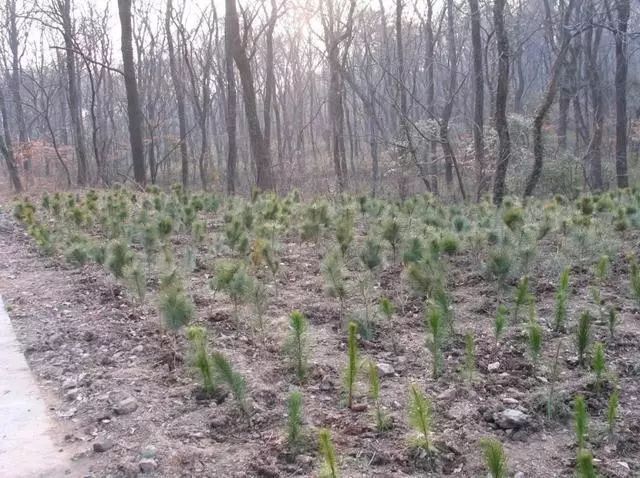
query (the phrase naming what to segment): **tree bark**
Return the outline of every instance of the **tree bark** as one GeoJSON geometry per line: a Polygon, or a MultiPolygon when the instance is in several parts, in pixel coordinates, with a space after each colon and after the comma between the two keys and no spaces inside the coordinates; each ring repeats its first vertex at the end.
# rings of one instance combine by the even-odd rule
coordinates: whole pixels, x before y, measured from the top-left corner
{"type": "Polygon", "coordinates": [[[616,61],[615,84],[616,124],[616,167],[617,187],[624,188],[629,186],[627,163],[627,80],[628,68],[627,45],[627,31],[630,12],[630,0],[616,0],[617,20],[617,25],[615,31],[615,53],[616,61]]]}
{"type": "Polygon", "coordinates": [[[177,111],[178,115],[181,168],[181,176],[183,188],[187,189],[189,178],[189,168],[186,118],[184,96],[184,89],[179,76],[173,39],[171,28],[171,21],[173,17],[173,11],[172,0],[167,0],[165,23],[165,31],[167,42],[167,46],[169,57],[170,74],[176,97],[177,111]]]}
{"type": "Polygon", "coordinates": [[[16,193],[21,193],[23,189],[13,151],[12,147],[11,136],[4,93],[0,85],[0,114],[3,128],[2,135],[0,135],[0,152],[3,156],[5,160],[13,188],[16,193]]]}
{"type": "Polygon", "coordinates": [[[131,6],[132,0],[118,0],[118,5],[121,29],[121,49],[122,53],[124,78],[127,100],[128,124],[130,142],[135,182],[141,187],[146,187],[146,174],[144,150],[142,131],[142,121],[143,117],[140,105],[134,60],[132,42],[132,29],[131,6]]]}
{"type": "Polygon", "coordinates": [[[524,193],[525,198],[531,196],[538,182],[542,171],[544,155],[544,150],[542,129],[546,116],[552,105],[558,88],[558,82],[562,64],[569,48],[571,39],[571,35],[568,28],[568,23],[571,17],[574,4],[574,0],[570,0],[564,13],[561,27],[562,31],[562,39],[560,49],[554,62],[550,74],[551,76],[542,102],[535,115],[533,125],[533,135],[534,163],[532,171],[529,176],[526,185],[524,193]]]}
{"type": "Polygon", "coordinates": [[[477,188],[476,197],[478,201],[486,189],[484,150],[484,128],[483,124],[484,116],[484,89],[482,55],[481,28],[481,19],[478,0],[469,0],[469,4],[471,16],[471,30],[473,57],[474,116],[473,133],[477,188]]]}
{"type": "Polygon", "coordinates": [[[511,153],[511,146],[506,113],[509,83],[509,74],[510,52],[508,38],[504,23],[504,12],[506,0],[494,0],[493,13],[498,55],[498,71],[496,91],[495,124],[498,136],[498,154],[494,181],[493,200],[496,205],[501,205],[504,197],[506,176],[511,153]]]}

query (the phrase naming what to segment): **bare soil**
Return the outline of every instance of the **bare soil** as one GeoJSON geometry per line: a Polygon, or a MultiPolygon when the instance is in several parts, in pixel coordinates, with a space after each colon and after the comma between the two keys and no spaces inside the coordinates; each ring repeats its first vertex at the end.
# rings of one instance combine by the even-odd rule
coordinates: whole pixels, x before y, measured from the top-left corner
{"type": "MultiPolygon", "coordinates": [[[[233,320],[232,305],[223,294],[213,294],[208,287],[212,257],[200,250],[200,267],[190,278],[189,288],[197,308],[197,323],[209,329],[210,347],[223,352],[247,379],[253,412],[249,421],[238,414],[230,398],[221,403],[198,399],[198,381],[186,361],[187,342],[178,340],[178,361],[172,358],[169,339],[162,331],[152,299],[140,307],[102,268],[93,265],[74,270],[60,261],[40,255],[25,231],[5,214],[0,216],[0,290],[30,365],[41,386],[49,392],[51,408],[70,447],[78,451],[74,459],[90,463],[89,477],[126,477],[141,474],[141,459],[153,460],[151,477],[268,477],[317,476],[321,464],[312,437],[307,451],[290,457],[285,446],[286,399],[295,387],[282,353],[289,311],[300,309],[311,321],[311,374],[302,388],[308,429],[330,428],[339,458],[342,477],[460,476],[471,477],[486,476],[478,443],[482,437],[494,436],[505,444],[511,477],[574,477],[576,449],[571,412],[576,393],[586,396],[590,417],[590,444],[601,477],[640,476],[640,311],[628,295],[627,267],[623,258],[614,260],[612,279],[602,290],[603,297],[617,308],[620,322],[615,339],[609,339],[605,323],[595,323],[592,337],[607,344],[608,369],[617,376],[621,392],[620,417],[614,438],[607,435],[605,415],[609,388],[596,394],[592,375],[576,366],[573,334],[556,335],[545,326],[544,357],[536,370],[528,359],[522,325],[511,325],[498,346],[493,338],[492,324],[499,297],[473,260],[463,253],[450,260],[450,289],[454,297],[456,332],[445,349],[445,375],[436,381],[430,379],[431,359],[426,347],[422,310],[418,301],[407,301],[391,324],[381,323],[377,339],[360,343],[362,356],[393,366],[394,374],[382,378],[382,401],[395,426],[385,434],[376,432],[371,407],[360,411],[347,410],[341,398],[341,376],[346,360],[344,327],[340,324],[338,304],[325,296],[319,271],[321,257],[317,246],[284,240],[277,296],[269,305],[265,338],[255,333],[247,322],[233,320]],[[413,453],[407,442],[411,434],[406,415],[409,383],[417,383],[433,400],[435,459],[413,453]],[[558,342],[560,372],[557,390],[566,409],[561,418],[549,422],[544,415],[551,368],[558,342]],[[463,379],[464,335],[473,330],[476,338],[477,370],[472,384],[463,379]],[[522,410],[530,419],[522,429],[499,429],[492,416],[507,408],[522,410]],[[128,396],[134,398],[138,409],[121,416],[113,411],[117,403],[128,396]],[[114,446],[104,452],[95,452],[92,445],[109,438],[114,446]],[[400,351],[395,354],[390,343],[391,332],[397,337],[400,351]],[[487,365],[499,361],[499,370],[489,373],[487,365]]],[[[538,278],[537,307],[542,324],[552,322],[555,278],[538,278]]],[[[571,318],[588,306],[588,271],[572,271],[571,318]]],[[[377,286],[395,299],[402,280],[399,266],[387,265],[377,286]]],[[[364,378],[358,392],[358,404],[368,404],[364,378]]],[[[629,235],[625,240],[637,249],[638,235],[629,235]]]]}

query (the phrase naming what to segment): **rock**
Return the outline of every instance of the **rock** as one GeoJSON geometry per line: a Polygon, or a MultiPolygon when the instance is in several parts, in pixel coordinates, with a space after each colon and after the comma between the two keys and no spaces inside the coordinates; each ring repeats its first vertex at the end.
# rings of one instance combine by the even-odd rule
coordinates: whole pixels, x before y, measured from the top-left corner
{"type": "Polygon", "coordinates": [[[490,372],[496,372],[499,370],[500,366],[500,362],[495,362],[488,364],[487,369],[490,372]]]}
{"type": "Polygon", "coordinates": [[[73,388],[69,390],[64,394],[64,399],[67,401],[71,402],[76,400],[78,396],[79,392],[77,388],[73,388]]]}
{"type": "Polygon", "coordinates": [[[524,413],[518,410],[514,409],[506,409],[498,413],[495,413],[493,416],[494,421],[499,428],[507,430],[510,429],[516,429],[521,428],[525,426],[529,423],[529,417],[524,413]]]}
{"type": "Polygon", "coordinates": [[[351,410],[355,412],[362,412],[366,411],[368,407],[366,403],[360,403],[358,404],[354,404],[351,406],[351,410]]]}
{"type": "Polygon", "coordinates": [[[311,456],[307,455],[298,455],[295,457],[295,461],[300,464],[304,466],[308,466],[312,464],[313,463],[313,459],[311,456]]]}
{"type": "Polygon", "coordinates": [[[440,393],[436,398],[439,400],[446,401],[451,400],[456,397],[457,392],[455,388],[450,388],[440,393]]]}
{"type": "Polygon", "coordinates": [[[126,415],[131,413],[135,411],[138,407],[137,401],[132,397],[128,397],[119,401],[114,407],[114,412],[118,415],[126,415]]]}
{"type": "Polygon", "coordinates": [[[525,474],[522,472],[517,472],[514,476],[514,478],[525,478],[525,474]]]}
{"type": "Polygon", "coordinates": [[[151,445],[146,445],[142,450],[141,454],[143,458],[151,459],[156,457],[157,453],[157,450],[155,446],[151,445]]]}
{"type": "Polygon", "coordinates": [[[504,397],[503,399],[502,397],[502,402],[508,405],[515,406],[516,406],[520,403],[519,402],[517,399],[510,397],[504,397]]]}
{"type": "Polygon", "coordinates": [[[96,338],[96,334],[93,332],[89,330],[83,332],[82,337],[86,342],[90,342],[94,340],[96,338]]]}
{"type": "Polygon", "coordinates": [[[393,367],[389,364],[382,362],[380,362],[375,365],[378,371],[378,372],[382,377],[394,375],[395,371],[393,367]]]}
{"type": "Polygon", "coordinates": [[[76,388],[78,384],[77,380],[70,378],[65,380],[64,380],[62,384],[62,389],[65,390],[76,388]]]}
{"type": "Polygon", "coordinates": [[[94,441],[93,446],[94,453],[95,452],[100,453],[105,452],[112,448],[114,446],[114,442],[111,440],[107,438],[98,438],[94,441]]]}
{"type": "Polygon", "coordinates": [[[142,473],[150,473],[156,470],[158,466],[156,461],[153,459],[147,458],[143,458],[145,459],[140,460],[138,464],[139,468],[142,473]]]}

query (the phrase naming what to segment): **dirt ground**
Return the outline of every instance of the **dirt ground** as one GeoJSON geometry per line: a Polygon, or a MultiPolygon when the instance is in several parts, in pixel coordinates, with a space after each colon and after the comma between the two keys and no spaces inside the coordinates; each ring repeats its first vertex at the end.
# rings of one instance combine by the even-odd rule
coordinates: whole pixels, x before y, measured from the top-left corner
{"type": "MultiPolygon", "coordinates": [[[[0,213],[0,290],[32,370],[50,398],[50,408],[78,462],[86,463],[91,477],[159,476],[164,477],[267,477],[318,476],[320,461],[313,442],[307,451],[290,457],[285,446],[286,400],[294,387],[281,352],[290,310],[299,309],[308,317],[311,327],[310,379],[301,387],[308,429],[330,428],[340,461],[341,477],[485,476],[479,444],[481,437],[497,437],[506,447],[510,476],[538,478],[574,476],[576,450],[571,411],[575,393],[586,395],[590,417],[590,445],[601,477],[640,477],[640,311],[629,297],[625,259],[615,259],[613,278],[601,294],[618,309],[620,322],[614,344],[610,344],[605,323],[595,323],[593,337],[607,344],[607,365],[617,376],[621,392],[619,424],[614,437],[607,436],[605,416],[608,393],[595,393],[592,376],[577,368],[573,335],[556,335],[545,326],[544,358],[537,370],[532,367],[520,325],[510,326],[500,345],[496,345],[491,328],[498,300],[494,287],[485,281],[474,262],[464,254],[453,257],[449,282],[454,297],[456,334],[445,350],[445,375],[436,382],[430,379],[431,359],[426,349],[423,316],[418,302],[408,301],[391,324],[381,323],[380,340],[360,342],[362,357],[392,366],[391,374],[381,377],[382,401],[395,426],[384,434],[376,432],[371,408],[357,412],[347,409],[341,401],[341,374],[346,361],[346,335],[338,320],[338,304],[324,295],[317,247],[284,240],[278,296],[269,304],[266,338],[258,337],[247,324],[233,320],[231,303],[222,295],[208,290],[210,256],[201,250],[203,265],[191,276],[189,285],[197,310],[197,323],[208,327],[211,348],[222,351],[247,379],[252,411],[250,422],[238,415],[230,398],[222,403],[197,399],[197,379],[186,363],[178,361],[173,371],[168,338],[163,335],[153,300],[139,307],[105,271],[94,264],[75,270],[58,260],[40,255],[25,232],[5,213],[0,213]],[[409,452],[407,410],[409,383],[416,383],[434,402],[434,444],[438,450],[435,462],[409,452]],[[557,392],[566,408],[565,417],[550,422],[545,417],[545,402],[549,388],[550,367],[559,341],[560,372],[557,392]],[[477,371],[471,384],[465,382],[460,371],[464,361],[464,335],[469,330],[476,334],[477,371]],[[505,409],[517,409],[528,415],[523,427],[501,428],[494,416],[505,409]],[[400,352],[394,354],[388,336],[397,335],[400,352]],[[487,367],[499,361],[496,371],[487,367]]],[[[536,296],[541,324],[551,323],[556,277],[538,281],[536,296]]],[[[573,271],[569,316],[574,317],[588,305],[587,271],[573,271]]],[[[393,298],[401,282],[400,267],[387,266],[378,285],[393,298]]],[[[362,378],[356,402],[367,404],[366,383],[362,378]]],[[[181,338],[177,348],[183,352],[188,346],[181,338]]],[[[638,245],[638,236],[629,236],[630,243],[638,245]]]]}

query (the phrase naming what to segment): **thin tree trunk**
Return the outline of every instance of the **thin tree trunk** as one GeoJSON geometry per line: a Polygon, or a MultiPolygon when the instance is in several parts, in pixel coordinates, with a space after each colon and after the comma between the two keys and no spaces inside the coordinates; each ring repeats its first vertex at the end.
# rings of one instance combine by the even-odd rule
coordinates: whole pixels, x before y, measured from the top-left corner
{"type": "Polygon", "coordinates": [[[615,43],[616,65],[615,81],[616,107],[616,166],[617,186],[621,189],[629,186],[627,164],[627,76],[628,70],[627,47],[627,30],[630,13],[630,0],[616,0],[617,18],[617,27],[615,31],[615,43]]]}
{"type": "Polygon", "coordinates": [[[11,182],[16,193],[21,193],[23,189],[15,159],[11,141],[11,136],[4,94],[0,86],[0,112],[3,128],[3,136],[0,136],[0,152],[5,159],[11,182]]]}
{"type": "Polygon", "coordinates": [[[478,0],[469,0],[469,4],[471,15],[471,29],[473,56],[474,90],[474,120],[473,129],[474,149],[477,187],[476,200],[479,200],[486,189],[484,150],[484,89],[482,57],[481,28],[481,19],[478,0]]]}

